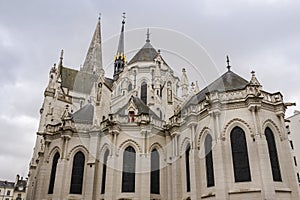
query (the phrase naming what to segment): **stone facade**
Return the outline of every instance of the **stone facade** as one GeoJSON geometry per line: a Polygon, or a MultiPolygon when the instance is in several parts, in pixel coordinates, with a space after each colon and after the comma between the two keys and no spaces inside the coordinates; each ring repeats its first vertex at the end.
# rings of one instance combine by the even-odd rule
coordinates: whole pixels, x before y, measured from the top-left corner
{"type": "Polygon", "coordinates": [[[36,143],[30,167],[27,199],[168,199],[172,200],[195,199],[299,199],[299,190],[294,170],[284,118],[286,106],[280,93],[271,94],[263,90],[254,73],[248,81],[231,71],[229,64],[226,72],[205,88],[191,90],[185,68],[182,72],[181,78],[177,77],[158,51],[150,44],[149,33],[145,44],[128,63],[124,51],[124,20],[123,20],[118,49],[115,59],[113,79],[107,78],[102,66],[101,33],[100,20],[98,23],[83,68],[76,70],[65,67],[63,63],[63,51],[59,64],[50,68],[49,83],[45,91],[36,143]],[[239,135],[245,143],[234,150],[233,144],[238,138],[232,137],[238,126],[239,135]],[[210,146],[206,151],[206,140],[209,136],[212,140],[210,146]],[[266,129],[271,133],[267,139],[266,129]],[[160,167],[153,169],[154,163],[160,167]],[[270,159],[270,155],[275,155],[274,159],[270,159]],[[237,157],[244,154],[248,157],[237,157]],[[158,156],[154,159],[154,151],[158,156]],[[249,177],[244,179],[246,173],[249,177]]]}
{"type": "Polygon", "coordinates": [[[300,152],[299,145],[300,145],[298,133],[300,129],[300,112],[296,110],[295,110],[293,115],[287,118],[286,122],[286,126],[288,133],[290,145],[291,153],[292,151],[292,156],[294,161],[294,165],[297,178],[299,184],[300,186],[300,170],[298,162],[298,158],[300,158],[300,152]]]}

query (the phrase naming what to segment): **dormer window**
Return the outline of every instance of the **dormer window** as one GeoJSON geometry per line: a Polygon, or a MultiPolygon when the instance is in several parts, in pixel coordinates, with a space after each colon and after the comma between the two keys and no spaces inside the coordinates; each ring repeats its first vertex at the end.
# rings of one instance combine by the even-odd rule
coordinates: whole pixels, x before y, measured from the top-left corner
{"type": "Polygon", "coordinates": [[[135,115],[134,111],[129,111],[128,116],[128,122],[134,122],[134,119],[135,115]]]}

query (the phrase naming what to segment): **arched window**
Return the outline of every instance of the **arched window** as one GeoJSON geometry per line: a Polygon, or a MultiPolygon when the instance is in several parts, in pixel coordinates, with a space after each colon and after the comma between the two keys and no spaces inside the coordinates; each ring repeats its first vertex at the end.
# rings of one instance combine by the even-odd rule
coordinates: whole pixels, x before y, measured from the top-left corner
{"type": "Polygon", "coordinates": [[[146,106],[147,104],[147,83],[146,82],[142,82],[141,87],[141,99],[145,104],[146,106]]]}
{"type": "Polygon", "coordinates": [[[265,130],[265,134],[268,146],[269,156],[271,164],[273,179],[275,181],[282,181],[281,175],[280,168],[277,151],[276,145],[273,132],[272,131],[268,126],[265,130]]]}
{"type": "Polygon", "coordinates": [[[190,192],[190,166],[189,162],[190,150],[190,145],[188,145],[185,152],[185,158],[186,174],[186,184],[187,192],[190,192]]]}
{"type": "Polygon", "coordinates": [[[123,154],[123,163],[122,182],[122,192],[135,192],[135,173],[136,157],[136,153],[133,147],[130,146],[126,148],[123,154]]]}
{"type": "Polygon", "coordinates": [[[48,190],[48,194],[53,194],[53,192],[55,180],[57,165],[58,161],[60,157],[60,154],[58,152],[54,155],[52,163],[51,175],[50,176],[50,181],[48,190]]]}
{"type": "Polygon", "coordinates": [[[211,135],[207,135],[205,139],[205,157],[206,167],[206,171],[207,187],[215,186],[214,185],[214,170],[213,165],[212,148],[212,139],[211,135]]]}
{"type": "Polygon", "coordinates": [[[132,83],[130,82],[128,86],[128,92],[132,90],[132,83]]]}
{"type": "Polygon", "coordinates": [[[150,182],[151,188],[151,193],[154,194],[159,194],[160,192],[160,167],[159,154],[157,150],[155,148],[151,153],[151,178],[150,182]]]}
{"type": "Polygon", "coordinates": [[[80,151],[76,153],[73,160],[72,174],[71,178],[70,193],[73,194],[82,194],[82,187],[84,170],[85,158],[84,154],[80,151]]]}
{"type": "Polygon", "coordinates": [[[103,163],[102,176],[101,192],[101,194],[104,194],[105,193],[106,177],[107,165],[107,161],[109,153],[109,152],[108,148],[105,152],[103,160],[103,163]]]}
{"type": "Polygon", "coordinates": [[[230,136],[231,142],[232,155],[234,172],[235,182],[242,182],[251,181],[251,178],[250,169],[248,156],[247,145],[244,130],[239,127],[235,127],[231,132],[230,136]]]}

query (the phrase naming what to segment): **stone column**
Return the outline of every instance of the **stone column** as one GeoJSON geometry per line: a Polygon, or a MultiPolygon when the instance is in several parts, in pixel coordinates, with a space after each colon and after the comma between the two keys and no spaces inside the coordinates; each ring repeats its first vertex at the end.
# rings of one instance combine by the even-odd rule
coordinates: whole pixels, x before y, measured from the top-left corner
{"type": "MultiPolygon", "coordinates": [[[[68,145],[70,137],[64,136],[66,137],[62,137],[61,144],[62,149],[61,150],[61,156],[59,160],[58,161],[56,171],[55,181],[53,195],[53,200],[59,200],[64,198],[64,194],[65,195],[69,194],[70,188],[67,187],[67,184],[69,187],[69,185],[67,181],[71,182],[71,176],[70,178],[71,172],[67,174],[67,169],[69,162],[67,159],[67,153],[68,145]]],[[[72,166],[71,164],[71,169],[69,170],[72,170],[72,166]]]]}
{"type": "Polygon", "coordinates": [[[118,178],[122,176],[122,165],[119,166],[118,163],[119,156],[119,152],[117,152],[117,140],[119,132],[117,131],[110,131],[111,138],[113,142],[113,145],[111,151],[110,150],[111,154],[112,155],[108,156],[107,165],[105,194],[105,199],[116,199],[117,195],[120,193],[121,189],[119,186],[121,182],[117,182],[118,178]]]}
{"type": "MultiPolygon", "coordinates": [[[[213,160],[214,174],[216,197],[218,199],[224,199],[224,200],[228,199],[228,197],[226,189],[226,176],[225,163],[224,156],[225,148],[223,138],[224,140],[225,136],[221,134],[220,123],[219,125],[220,121],[219,119],[221,112],[218,110],[214,110],[211,115],[213,118],[213,133],[212,150],[211,148],[213,160]]],[[[206,173],[205,169],[203,169],[204,173],[206,173]]]]}
{"type": "MultiPolygon", "coordinates": [[[[139,197],[138,199],[150,199],[150,176],[151,170],[150,163],[151,163],[149,154],[145,154],[140,156],[140,159],[136,159],[141,161],[137,162],[137,168],[136,179],[137,177],[136,184],[136,192],[139,192],[139,197]],[[138,190],[139,187],[139,191],[138,190]]],[[[139,156],[138,154],[137,156],[139,156]]]]}
{"type": "Polygon", "coordinates": [[[271,169],[269,156],[267,142],[264,134],[261,133],[261,130],[259,125],[258,124],[258,119],[257,112],[259,108],[257,105],[250,105],[248,108],[251,113],[254,126],[254,132],[252,136],[254,138],[258,155],[257,158],[258,158],[260,173],[260,179],[262,187],[262,194],[264,199],[275,199],[275,192],[274,183],[273,181],[271,169]]]}
{"type": "Polygon", "coordinates": [[[36,184],[35,193],[34,199],[43,199],[49,190],[45,191],[45,180],[47,172],[47,163],[44,162],[44,157],[43,153],[39,153],[39,161],[40,163],[38,168],[38,172],[35,180],[36,184]]]}
{"type": "Polygon", "coordinates": [[[89,155],[86,167],[84,168],[86,169],[85,176],[85,191],[84,198],[86,199],[90,199],[92,200],[96,198],[96,194],[101,192],[100,191],[99,187],[98,189],[97,186],[98,173],[98,156],[99,132],[95,131],[91,131],[93,132],[90,132],[89,147],[89,155]]]}
{"type": "Polygon", "coordinates": [[[190,143],[191,147],[189,159],[190,173],[190,188],[191,188],[190,192],[190,196],[192,200],[196,200],[198,199],[197,190],[197,182],[196,180],[197,178],[195,157],[196,153],[195,133],[195,132],[197,125],[197,123],[193,122],[189,124],[190,132],[191,130],[190,143]]]}
{"type": "Polygon", "coordinates": [[[167,134],[166,137],[166,145],[167,145],[165,149],[166,151],[166,174],[166,181],[167,187],[164,187],[168,190],[166,191],[167,197],[167,199],[173,199],[172,192],[173,194],[172,187],[173,183],[172,178],[172,167],[173,149],[172,151],[173,146],[172,139],[168,132],[167,134]]]}

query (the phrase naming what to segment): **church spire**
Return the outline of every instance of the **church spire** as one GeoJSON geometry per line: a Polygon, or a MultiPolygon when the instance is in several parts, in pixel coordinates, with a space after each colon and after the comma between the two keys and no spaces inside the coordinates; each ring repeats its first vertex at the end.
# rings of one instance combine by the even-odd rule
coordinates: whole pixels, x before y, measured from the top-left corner
{"type": "Polygon", "coordinates": [[[102,58],[102,50],[101,31],[101,17],[100,13],[99,16],[96,28],[91,42],[85,59],[82,70],[83,71],[90,73],[94,73],[98,74],[103,73],[102,58]]]}
{"type": "Polygon", "coordinates": [[[123,71],[126,60],[126,57],[124,51],[124,32],[125,18],[125,13],[124,11],[122,18],[123,16],[121,31],[119,41],[118,48],[117,52],[115,56],[114,68],[114,72],[113,76],[115,80],[117,80],[119,76],[119,73],[123,71]]]}

